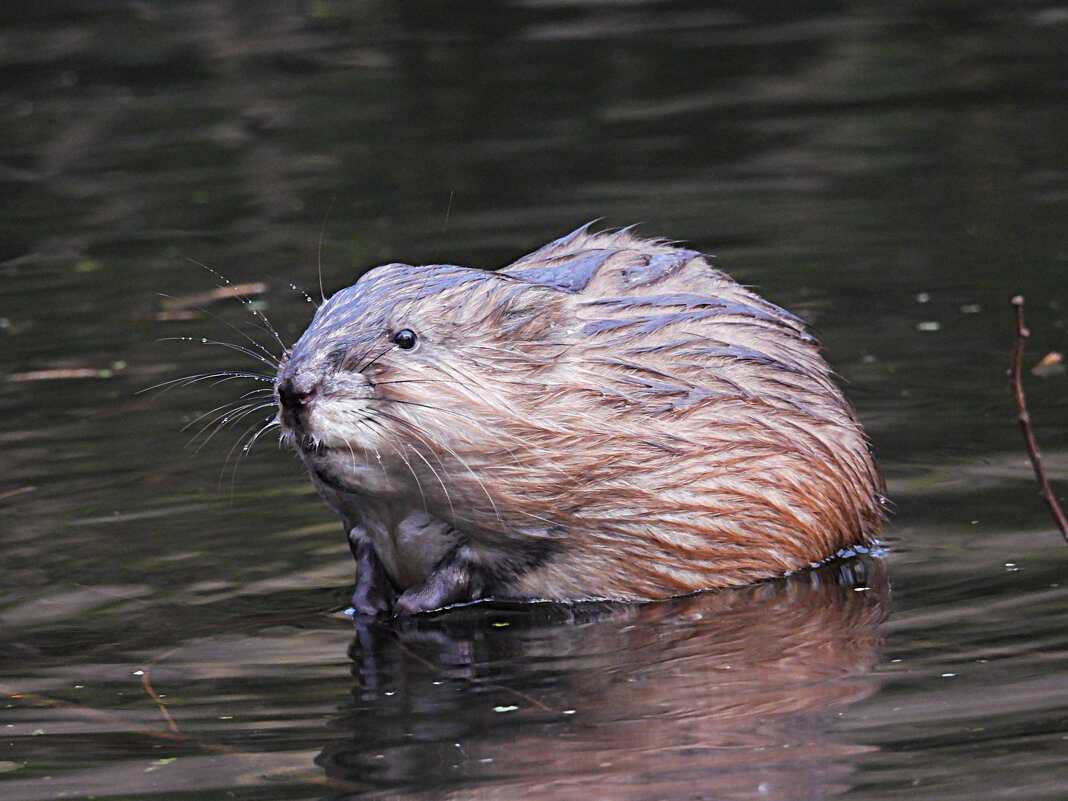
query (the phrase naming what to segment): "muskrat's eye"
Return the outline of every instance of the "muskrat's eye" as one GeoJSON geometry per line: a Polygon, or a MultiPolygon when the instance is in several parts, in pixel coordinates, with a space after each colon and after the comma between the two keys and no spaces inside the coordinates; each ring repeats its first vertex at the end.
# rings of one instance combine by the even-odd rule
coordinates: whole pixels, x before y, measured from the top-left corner
{"type": "Polygon", "coordinates": [[[402,349],[410,349],[414,347],[417,341],[417,336],[411,329],[401,329],[393,335],[392,340],[396,345],[402,349]]]}

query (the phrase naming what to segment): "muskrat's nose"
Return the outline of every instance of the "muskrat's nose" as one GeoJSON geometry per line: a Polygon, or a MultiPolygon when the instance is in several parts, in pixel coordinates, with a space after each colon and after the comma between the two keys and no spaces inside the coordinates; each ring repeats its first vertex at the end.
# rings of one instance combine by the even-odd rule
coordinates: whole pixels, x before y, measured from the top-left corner
{"type": "Polygon", "coordinates": [[[283,409],[292,413],[297,413],[303,408],[309,405],[316,395],[316,388],[314,384],[302,384],[289,377],[285,377],[279,381],[276,389],[279,402],[283,409]]]}

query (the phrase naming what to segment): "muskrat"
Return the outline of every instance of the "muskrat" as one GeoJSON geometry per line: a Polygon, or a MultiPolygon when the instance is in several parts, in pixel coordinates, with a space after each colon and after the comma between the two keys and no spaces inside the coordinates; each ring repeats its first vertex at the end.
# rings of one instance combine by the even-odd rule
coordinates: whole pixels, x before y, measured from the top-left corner
{"type": "Polygon", "coordinates": [[[390,264],[373,269],[320,305],[309,327],[284,358],[275,383],[283,439],[295,447],[320,493],[342,518],[358,568],[352,607],[358,615],[415,613],[489,597],[558,600],[653,600],[769,578],[814,565],[844,550],[869,544],[881,527],[882,479],[855,415],[802,321],[735,282],[700,253],[622,231],[592,232],[588,224],[497,271],[442,265],[390,264]]]}

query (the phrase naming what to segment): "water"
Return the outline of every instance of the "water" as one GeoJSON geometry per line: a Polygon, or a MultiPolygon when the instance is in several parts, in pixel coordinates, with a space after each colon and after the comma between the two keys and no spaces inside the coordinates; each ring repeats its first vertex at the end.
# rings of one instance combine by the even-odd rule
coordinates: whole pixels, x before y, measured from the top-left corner
{"type": "MultiPolygon", "coordinates": [[[[15,801],[67,798],[950,799],[1061,798],[1068,794],[1067,550],[1037,496],[1004,379],[1014,334],[1009,298],[1022,291],[1031,330],[1026,364],[1066,346],[1065,8],[1041,3],[769,4],[522,2],[480,3],[54,3],[0,11],[0,455],[0,794],[15,801]],[[312,492],[295,459],[262,438],[247,455],[240,448],[266,412],[203,439],[197,418],[245,391],[235,383],[140,392],[181,375],[257,366],[237,353],[180,338],[237,340],[256,320],[234,300],[204,300],[210,315],[182,313],[162,297],[201,294],[221,283],[202,263],[237,283],[265,282],[251,293],[288,343],[307,325],[312,298],[350,283],[363,268],[392,260],[498,266],[595,217],[716,253],[723,268],[813,323],[873,439],[895,506],[884,553],[811,576],[635,610],[481,605],[391,629],[356,631],[342,614],[352,570],[338,522],[312,492]]],[[[1065,374],[1026,378],[1029,401],[1055,487],[1068,486],[1065,374]]]]}

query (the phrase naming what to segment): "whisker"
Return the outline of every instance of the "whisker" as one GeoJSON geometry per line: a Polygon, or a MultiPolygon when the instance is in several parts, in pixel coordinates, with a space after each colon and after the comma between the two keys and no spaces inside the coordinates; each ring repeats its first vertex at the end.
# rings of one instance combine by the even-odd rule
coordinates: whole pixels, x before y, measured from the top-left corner
{"type": "MultiPolygon", "coordinates": [[[[426,457],[410,444],[400,440],[401,444],[414,453],[425,463],[437,481],[444,494],[454,521],[456,517],[455,508],[447,486],[441,476],[426,457]]],[[[424,507],[426,506],[426,499],[418,476],[405,457],[400,449],[394,449],[412,473],[423,499],[424,507]]],[[[415,427],[409,427],[409,431],[426,446],[428,450],[433,451],[433,445],[415,427]]],[[[397,434],[380,425],[380,431],[394,439],[400,439],[397,434]]],[[[400,421],[395,416],[385,415],[389,419],[400,421]]],[[[439,467],[444,467],[439,461],[439,467]]]]}
{"type": "Polygon", "coordinates": [[[266,357],[246,346],[207,338],[183,337],[167,337],[157,340],[162,342],[169,341],[179,341],[196,342],[200,344],[222,347],[245,355],[260,362],[273,370],[278,369],[281,363],[279,359],[269,352],[263,349],[269,356],[266,357]]]}
{"type": "MultiPolygon", "coordinates": [[[[228,403],[200,416],[197,420],[202,419],[218,410],[223,410],[214,418],[202,427],[200,431],[191,439],[190,444],[201,438],[200,444],[195,448],[198,454],[216,434],[227,426],[239,422],[256,411],[275,407],[274,404],[259,403],[236,406],[225,412],[228,403]],[[210,429],[210,433],[205,436],[205,432],[210,429]]],[[[193,421],[182,429],[184,430],[197,422],[193,421]]]]}
{"type": "MultiPolygon", "coordinates": [[[[246,445],[242,447],[242,452],[247,453],[257,438],[266,430],[274,426],[281,425],[273,414],[264,419],[255,435],[246,445]]],[[[272,407],[264,404],[260,404],[244,409],[227,424],[236,423],[241,421],[255,413],[272,407]]],[[[234,448],[245,438],[249,436],[249,432],[253,430],[256,426],[255,425],[248,428],[236,442],[234,448]]]]}
{"type": "MultiPolygon", "coordinates": [[[[384,433],[380,425],[376,433],[375,428],[376,422],[366,418],[359,418],[354,421],[356,427],[372,434],[377,433],[381,434],[384,433]]],[[[381,453],[376,448],[372,447],[375,459],[384,476],[388,478],[388,472],[382,461],[381,453]]],[[[355,470],[356,458],[356,454],[351,440],[346,439],[346,445],[352,458],[353,471],[355,470]]],[[[364,448],[363,450],[365,457],[364,461],[365,465],[370,465],[366,457],[368,449],[364,448]]],[[[367,437],[369,442],[373,437],[367,437]]]]}
{"type": "MultiPolygon", "coordinates": [[[[413,477],[422,502],[423,509],[429,513],[429,509],[425,492],[418,474],[405,454],[403,449],[394,444],[393,450],[413,477]]],[[[451,510],[453,507],[447,489],[436,472],[426,459],[414,447],[400,439],[400,444],[421,458],[436,477],[445,494],[451,510]]],[[[393,440],[399,439],[395,434],[383,426],[379,426],[379,433],[388,437],[393,440]]]]}
{"type": "Polygon", "coordinates": [[[356,370],[357,373],[362,373],[390,351],[394,350],[396,346],[391,345],[356,370]]]}
{"type": "Polygon", "coordinates": [[[212,386],[227,380],[242,378],[274,384],[274,377],[243,371],[219,371],[199,374],[172,379],[158,383],[149,387],[137,390],[135,394],[140,394],[153,391],[160,390],[160,395],[176,386],[184,388],[198,382],[215,378],[221,379],[212,386]]]}
{"type": "Polygon", "coordinates": [[[274,404],[275,394],[273,387],[271,388],[258,388],[247,392],[241,395],[239,399],[250,399],[259,396],[270,398],[274,404]]]}
{"type": "MultiPolygon", "coordinates": [[[[429,512],[426,496],[420,479],[418,474],[413,467],[402,451],[398,450],[398,455],[415,480],[416,486],[419,492],[424,510],[429,512]]],[[[408,446],[409,450],[419,456],[435,476],[444,493],[452,515],[455,517],[454,508],[452,504],[451,498],[445,486],[436,472],[423,455],[418,452],[415,448],[408,446]]]]}
{"type": "MultiPolygon", "coordinates": [[[[237,293],[233,296],[240,303],[245,306],[249,313],[262,322],[262,326],[258,326],[272,337],[281,348],[283,353],[288,352],[288,348],[265,314],[259,309],[255,307],[252,299],[242,293],[237,293]]],[[[195,307],[227,325],[261,349],[266,355],[275,360],[276,367],[280,364],[280,360],[259,342],[223,318],[202,307],[195,307]]],[[[218,271],[196,260],[191,259],[187,260],[207,271],[223,282],[225,286],[234,289],[234,284],[218,271]]]]}
{"type": "MultiPolygon", "coordinates": [[[[481,426],[483,423],[475,418],[452,409],[419,402],[392,398],[387,399],[378,399],[383,403],[389,403],[426,409],[451,415],[459,419],[481,426]]],[[[510,441],[528,454],[537,454],[528,442],[517,436],[498,429],[494,434],[498,439],[498,444],[506,451],[513,462],[518,466],[523,464],[513,449],[505,445],[503,441],[510,441]]],[[[568,471],[559,466],[555,461],[542,455],[537,455],[538,462],[549,469],[563,476],[570,475],[568,471]]]]}
{"type": "Polygon", "coordinates": [[[254,433],[243,447],[244,453],[249,453],[260,437],[267,431],[273,428],[281,426],[281,423],[272,415],[260,429],[254,433]]]}
{"type": "MultiPolygon", "coordinates": [[[[198,311],[224,325],[249,342],[259,354],[253,357],[263,362],[276,369],[281,361],[272,351],[248,333],[230,321],[212,311],[200,304],[192,304],[187,307],[198,311]]],[[[286,349],[277,333],[268,323],[265,325],[255,324],[255,328],[268,334],[277,340],[285,353],[286,349]]],[[[258,310],[250,308],[250,313],[266,321],[265,316],[258,310]]],[[[194,337],[175,337],[170,339],[175,339],[187,341],[199,341],[194,337]]],[[[176,297],[163,293],[156,293],[166,299],[178,301],[176,297]]],[[[251,304],[251,299],[240,300],[238,302],[251,304]]],[[[207,340],[199,340],[206,344],[207,340]]]]}
{"type": "Polygon", "coordinates": [[[322,224],[318,243],[317,258],[317,268],[320,294],[322,302],[326,301],[325,292],[323,288],[322,258],[323,243],[325,236],[325,229],[331,212],[336,200],[336,195],[331,200],[325,213],[322,224]]]}
{"type": "MultiPolygon", "coordinates": [[[[229,412],[235,412],[239,409],[247,408],[250,404],[240,404],[240,402],[235,400],[231,400],[217,406],[202,413],[184,425],[180,430],[185,431],[196,425],[211,415],[215,415],[219,413],[219,417],[215,417],[207,424],[200,429],[194,439],[202,434],[205,429],[223,417],[229,412]]],[[[224,424],[229,421],[223,420],[224,424]]]]}
{"type": "MultiPolygon", "coordinates": [[[[438,447],[442,448],[452,456],[466,472],[468,472],[479,486],[493,510],[495,517],[503,527],[504,521],[491,494],[476,472],[454,449],[443,443],[437,443],[438,447]]],[[[402,418],[388,413],[380,413],[385,417],[403,426],[429,446],[422,438],[415,426],[402,418]]]]}
{"type": "MultiPolygon", "coordinates": [[[[235,442],[228,452],[220,471],[218,491],[220,492],[227,468],[230,467],[231,476],[230,487],[231,500],[235,491],[237,470],[243,455],[248,453],[249,445],[244,446],[238,452],[238,445],[259,425],[260,427],[255,436],[258,437],[260,433],[270,427],[274,419],[269,417],[265,425],[255,424],[247,428],[235,442]]],[[[242,419],[257,410],[265,407],[261,406],[246,411],[241,415],[242,419]]]]}

